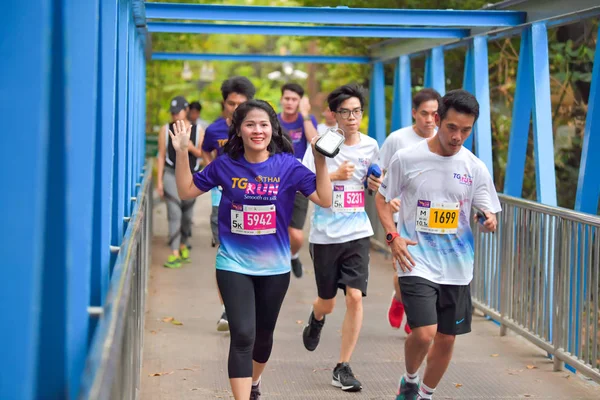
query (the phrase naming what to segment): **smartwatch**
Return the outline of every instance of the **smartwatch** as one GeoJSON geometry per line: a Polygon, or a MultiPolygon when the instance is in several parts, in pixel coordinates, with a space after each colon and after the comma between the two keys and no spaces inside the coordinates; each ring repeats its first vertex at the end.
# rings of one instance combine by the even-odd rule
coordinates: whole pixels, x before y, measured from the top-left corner
{"type": "Polygon", "coordinates": [[[393,233],[387,233],[386,238],[387,244],[390,245],[392,245],[391,244],[395,238],[400,237],[400,234],[396,232],[391,232],[393,233]]]}

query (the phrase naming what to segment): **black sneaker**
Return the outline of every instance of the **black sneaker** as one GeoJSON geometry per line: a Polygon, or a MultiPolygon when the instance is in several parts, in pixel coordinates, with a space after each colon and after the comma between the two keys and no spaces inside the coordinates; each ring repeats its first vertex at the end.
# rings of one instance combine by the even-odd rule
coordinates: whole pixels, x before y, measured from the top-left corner
{"type": "Polygon", "coordinates": [[[419,384],[417,383],[409,383],[405,381],[404,377],[402,377],[398,390],[396,400],[418,400],[419,384]]]}
{"type": "Polygon", "coordinates": [[[311,311],[308,322],[303,331],[303,342],[306,349],[310,351],[314,351],[317,347],[319,343],[320,339],[320,334],[322,329],[325,322],[325,317],[320,321],[316,320],[314,316],[314,312],[311,311]]]}
{"type": "Polygon", "coordinates": [[[259,382],[256,386],[252,385],[250,396],[250,400],[260,400],[261,396],[260,385],[260,380],[259,382]]]}
{"type": "Polygon", "coordinates": [[[217,324],[217,330],[220,331],[228,331],[229,329],[228,321],[227,316],[225,311],[224,310],[217,324]]]}
{"type": "Polygon", "coordinates": [[[302,264],[299,258],[297,258],[291,260],[291,265],[294,276],[296,276],[298,278],[302,277],[303,273],[303,269],[302,264]]]}
{"type": "Polygon", "coordinates": [[[333,371],[331,384],[336,387],[340,388],[345,391],[352,392],[360,391],[362,387],[361,383],[356,379],[348,363],[344,362],[345,363],[338,363],[333,371]]]}

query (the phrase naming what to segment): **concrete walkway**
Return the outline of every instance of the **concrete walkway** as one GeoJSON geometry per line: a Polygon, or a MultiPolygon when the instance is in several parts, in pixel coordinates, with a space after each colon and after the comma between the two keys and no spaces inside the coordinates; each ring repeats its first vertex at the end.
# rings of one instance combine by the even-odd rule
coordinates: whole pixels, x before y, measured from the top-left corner
{"type": "MultiPolygon", "coordinates": [[[[207,194],[196,202],[192,262],[178,271],[161,267],[169,252],[166,242],[167,229],[165,204],[157,202],[154,212],[154,234],[146,316],[141,400],[232,399],[227,376],[227,361],[229,334],[216,331],[216,323],[221,311],[216,291],[214,267],[215,249],[210,247],[210,231],[209,226],[210,198],[207,194]]],[[[300,279],[293,278],[276,328],[274,349],[263,379],[263,399],[393,399],[399,377],[404,371],[403,355],[404,333],[390,328],[387,323],[386,314],[392,290],[390,263],[381,252],[373,251],[368,295],[364,303],[364,325],[351,365],[364,390],[358,393],[345,393],[331,386],[331,372],[336,363],[339,352],[341,324],[345,307],[342,296],[338,297],[338,307],[327,321],[319,348],[311,354],[302,346],[301,333],[316,292],[311,262],[305,245],[301,258],[305,266],[305,276],[300,279]]],[[[552,372],[552,363],[541,350],[516,335],[499,336],[499,327],[478,314],[473,321],[473,333],[458,337],[454,357],[447,373],[435,393],[435,399],[600,399],[600,386],[568,372],[552,372]]]]}

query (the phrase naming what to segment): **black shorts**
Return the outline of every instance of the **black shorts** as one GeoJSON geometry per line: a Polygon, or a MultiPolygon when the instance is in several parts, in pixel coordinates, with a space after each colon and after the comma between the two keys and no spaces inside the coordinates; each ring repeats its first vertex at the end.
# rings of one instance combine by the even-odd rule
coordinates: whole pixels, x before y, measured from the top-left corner
{"type": "Polygon", "coordinates": [[[309,200],[305,196],[298,192],[297,191],[294,201],[294,206],[291,220],[289,227],[302,230],[304,226],[306,218],[308,208],[308,204],[309,200]]]}
{"type": "Polygon", "coordinates": [[[400,287],[408,324],[412,329],[437,324],[437,332],[448,335],[457,335],[469,333],[471,330],[472,308],[470,285],[451,285],[437,284],[421,277],[410,276],[399,278],[400,287]]]}
{"type": "Polygon", "coordinates": [[[310,244],[310,252],[313,262],[318,294],[319,297],[326,300],[335,298],[338,288],[342,288],[346,294],[346,287],[354,288],[360,290],[363,296],[366,296],[369,273],[370,249],[370,241],[368,237],[343,243],[335,244],[310,244]]]}

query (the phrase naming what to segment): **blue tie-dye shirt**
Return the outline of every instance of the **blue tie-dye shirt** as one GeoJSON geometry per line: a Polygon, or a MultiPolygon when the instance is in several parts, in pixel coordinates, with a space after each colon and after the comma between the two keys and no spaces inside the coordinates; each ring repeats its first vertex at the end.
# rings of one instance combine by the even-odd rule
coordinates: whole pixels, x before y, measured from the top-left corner
{"type": "Polygon", "coordinates": [[[297,191],[307,197],[316,191],[316,176],[291,154],[275,154],[262,163],[250,163],[243,157],[235,161],[226,154],[217,158],[201,171],[193,175],[194,184],[202,191],[206,192],[217,186],[222,186],[223,192],[218,213],[220,246],[216,258],[216,268],[239,273],[259,276],[283,274],[290,271],[290,260],[291,256],[288,229],[292,214],[295,196],[297,191]]]}

